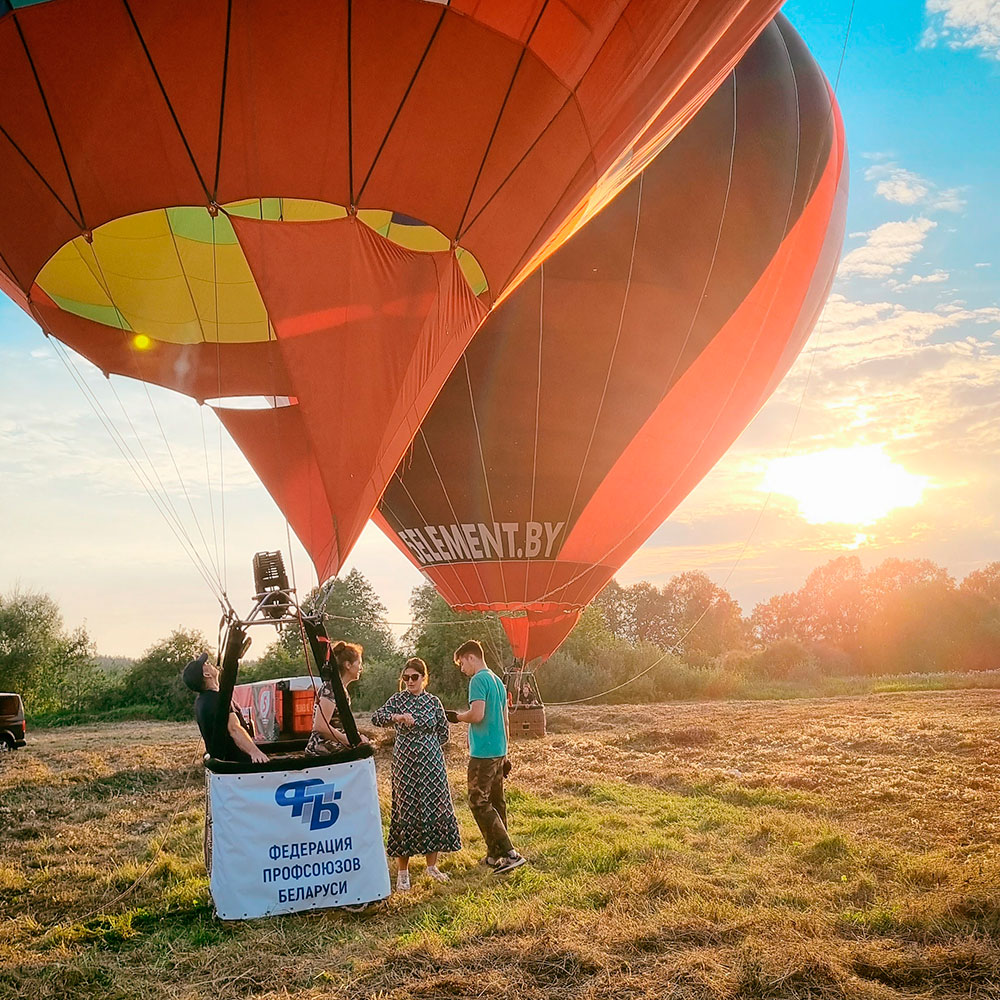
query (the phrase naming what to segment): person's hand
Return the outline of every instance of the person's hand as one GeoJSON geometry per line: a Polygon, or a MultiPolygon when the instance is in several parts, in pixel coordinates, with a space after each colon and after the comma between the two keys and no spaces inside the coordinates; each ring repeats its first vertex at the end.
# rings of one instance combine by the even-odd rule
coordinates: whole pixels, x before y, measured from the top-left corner
{"type": "Polygon", "coordinates": [[[359,733],[360,743],[366,745],[371,745],[371,740],[366,735],[359,733]]]}
{"type": "Polygon", "coordinates": [[[502,774],[505,779],[510,773],[512,769],[512,766],[509,758],[505,758],[502,768],[502,774]]]}
{"type": "Polygon", "coordinates": [[[412,714],[407,712],[408,713],[402,713],[399,718],[402,724],[408,726],[415,726],[415,720],[412,714]]]}
{"type": "Polygon", "coordinates": [[[454,710],[446,710],[445,713],[446,718],[449,723],[456,724],[459,722],[458,716],[458,712],[454,710]]]}
{"type": "Polygon", "coordinates": [[[251,762],[258,764],[262,764],[270,762],[268,756],[258,749],[256,749],[250,752],[251,762]]]}

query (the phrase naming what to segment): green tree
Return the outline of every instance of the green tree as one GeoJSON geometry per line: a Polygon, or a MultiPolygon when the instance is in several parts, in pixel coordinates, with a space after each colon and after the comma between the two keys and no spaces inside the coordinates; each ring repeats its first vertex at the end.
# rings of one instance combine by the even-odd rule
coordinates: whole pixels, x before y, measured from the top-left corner
{"type": "Polygon", "coordinates": [[[467,691],[467,682],[454,665],[454,650],[467,639],[476,639],[482,643],[487,664],[501,676],[513,658],[508,641],[497,616],[489,613],[465,613],[453,611],[430,583],[413,588],[410,600],[410,607],[413,623],[404,636],[405,654],[418,656],[426,662],[431,673],[431,687],[439,694],[453,698],[463,697],[467,691]]]}
{"type": "MultiPolygon", "coordinates": [[[[387,620],[387,610],[371,583],[355,568],[342,578],[336,578],[312,590],[302,603],[303,609],[309,612],[322,611],[326,619],[326,629],[331,639],[358,642],[363,646],[366,659],[381,660],[397,655],[397,643],[387,620]]],[[[285,626],[281,641],[290,655],[301,659],[302,637],[298,625],[285,626]]]]}
{"type": "Polygon", "coordinates": [[[95,658],[95,649],[84,629],[79,628],[73,632],[60,638],[57,647],[56,661],[62,664],[57,685],[60,709],[76,713],[83,713],[94,709],[112,685],[111,679],[95,658]]]}
{"type": "Polygon", "coordinates": [[[595,660],[604,652],[620,643],[606,624],[603,610],[594,603],[584,609],[577,624],[560,648],[577,662],[590,662],[595,660]]]}
{"type": "Polygon", "coordinates": [[[633,642],[636,636],[635,605],[631,588],[623,588],[613,578],[589,605],[600,610],[606,627],[612,635],[621,640],[633,642]]]}
{"type": "Polygon", "coordinates": [[[906,560],[895,558],[887,558],[864,576],[863,593],[865,600],[865,613],[869,617],[880,612],[889,602],[902,592],[926,586],[937,585],[946,589],[954,589],[954,581],[944,568],[927,559],[906,560]]]}
{"type": "Polygon", "coordinates": [[[16,588],[9,594],[0,596],[0,689],[18,692],[23,696],[29,714],[60,710],[63,684],[73,673],[86,669],[93,657],[93,649],[84,629],[80,628],[72,633],[65,633],[61,614],[55,601],[46,594],[16,588]]]}
{"type": "Polygon", "coordinates": [[[686,660],[711,658],[745,645],[747,634],[740,605],[725,589],[713,583],[706,574],[700,571],[688,571],[672,578],[663,588],[661,594],[661,619],[665,626],[660,635],[647,636],[665,648],[672,648],[686,660]]]}
{"type": "Polygon", "coordinates": [[[799,634],[793,637],[806,642],[826,642],[854,655],[858,649],[860,625],[865,612],[864,573],[860,560],[856,555],[838,557],[811,572],[797,595],[799,616],[798,625],[799,634]]]}
{"type": "Polygon", "coordinates": [[[238,678],[238,683],[249,683],[263,680],[302,676],[308,673],[300,641],[293,652],[290,652],[283,640],[279,638],[268,647],[260,658],[241,666],[238,678]]]}
{"type": "Polygon", "coordinates": [[[749,622],[751,636],[758,645],[766,647],[784,640],[798,638],[802,631],[800,623],[801,617],[797,593],[787,593],[774,596],[767,601],[756,605],[751,614],[749,622]]]}
{"type": "Polygon", "coordinates": [[[109,699],[111,705],[149,705],[151,714],[165,718],[186,718],[190,713],[193,700],[192,692],[183,684],[180,674],[185,665],[208,647],[205,637],[199,631],[178,629],[165,638],[151,646],[124,677],[120,686],[109,699]]]}
{"type": "Polygon", "coordinates": [[[1000,605],[1000,561],[994,561],[979,570],[974,571],[968,574],[961,583],[961,589],[966,592],[979,595],[994,604],[1000,605]]]}

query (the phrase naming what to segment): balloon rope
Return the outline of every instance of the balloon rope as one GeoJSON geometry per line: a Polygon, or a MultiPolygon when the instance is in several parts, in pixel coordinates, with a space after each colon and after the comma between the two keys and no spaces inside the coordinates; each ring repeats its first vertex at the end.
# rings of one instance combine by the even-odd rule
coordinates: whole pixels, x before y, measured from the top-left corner
{"type": "MultiPolygon", "coordinates": [[[[218,275],[217,242],[217,214],[210,214],[212,229],[213,257],[213,282],[216,352],[217,389],[219,398],[222,398],[222,362],[218,275]]],[[[228,592],[228,561],[225,501],[225,469],[223,427],[220,419],[218,432],[220,515],[220,523],[222,539],[222,586],[224,594],[228,592]]],[[[229,18],[231,14],[231,3],[227,17],[226,59],[228,63],[229,34],[229,18]]],[[[221,132],[221,118],[223,111],[220,110],[219,158],[221,158],[222,137],[221,132]]],[[[224,73],[222,107],[224,111],[225,77],[224,73]]],[[[218,161],[217,169],[216,184],[218,183],[218,161]]]]}
{"type": "MultiPolygon", "coordinates": [[[[161,514],[167,511],[176,524],[175,535],[179,532],[183,535],[190,552],[200,567],[199,571],[207,578],[213,576],[198,550],[178,513],[162,480],[115,386],[109,376],[108,383],[139,447],[144,455],[152,476],[145,474],[149,485],[146,492],[156,491],[152,486],[154,477],[159,491],[159,499],[162,506],[161,514]]],[[[150,393],[148,385],[143,378],[138,352],[133,351],[131,355],[136,368],[136,377],[141,383],[187,501],[193,519],[207,551],[208,547],[189,496],[150,393]]],[[[124,316],[115,301],[95,248],[91,244],[91,252],[96,271],[75,242],[73,243],[78,255],[100,287],[113,310],[123,337],[127,332],[124,316]]],[[[133,453],[132,458],[138,467],[142,467],[133,453]]],[[[106,427],[114,424],[108,417],[106,427]]]]}
{"type": "MultiPolygon", "coordinates": [[[[211,554],[185,482],[166,434],[143,371],[140,351],[132,351],[131,355],[137,374],[165,448],[169,457],[195,526],[200,537],[207,559],[211,563],[211,554]]],[[[180,524],[181,520],[135,426],[114,385],[109,377],[108,381],[128,423],[174,514],[180,524]]],[[[91,252],[99,273],[99,281],[104,292],[112,306],[123,334],[126,332],[124,328],[124,315],[118,307],[97,252],[96,245],[91,244],[91,252]]],[[[217,577],[220,569],[216,564],[214,570],[217,577]]]]}
{"type": "MultiPolygon", "coordinates": [[[[215,571],[219,575],[221,563],[218,532],[216,523],[215,506],[203,407],[199,406],[199,420],[201,429],[203,454],[205,461],[206,484],[212,533],[215,571]]],[[[202,342],[208,342],[203,321],[195,299],[187,270],[184,266],[168,211],[163,209],[164,222],[171,239],[178,269],[183,277],[194,317],[197,322],[202,342]]],[[[217,372],[221,360],[218,355],[218,337],[217,340],[217,372]]],[[[145,50],[145,43],[140,34],[140,39],[145,50]]],[[[133,25],[138,33],[138,27],[133,20],[133,25]]]]}
{"type": "Polygon", "coordinates": [[[182,525],[175,523],[171,516],[176,517],[176,513],[171,511],[153,485],[152,481],[132,451],[126,440],[83,377],[74,367],[68,356],[68,349],[54,335],[51,339],[55,348],[55,353],[79,388],[95,414],[130,467],[156,509],[216,598],[222,603],[222,596],[215,581],[199,557],[182,525]]]}

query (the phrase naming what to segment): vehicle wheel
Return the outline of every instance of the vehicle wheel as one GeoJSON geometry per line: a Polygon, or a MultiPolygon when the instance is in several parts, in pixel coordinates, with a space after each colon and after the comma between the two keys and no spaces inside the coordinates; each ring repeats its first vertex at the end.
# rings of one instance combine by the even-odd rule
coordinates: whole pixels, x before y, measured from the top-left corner
{"type": "Polygon", "coordinates": [[[5,752],[13,752],[16,748],[16,743],[8,736],[0,737],[0,753],[5,752]]]}

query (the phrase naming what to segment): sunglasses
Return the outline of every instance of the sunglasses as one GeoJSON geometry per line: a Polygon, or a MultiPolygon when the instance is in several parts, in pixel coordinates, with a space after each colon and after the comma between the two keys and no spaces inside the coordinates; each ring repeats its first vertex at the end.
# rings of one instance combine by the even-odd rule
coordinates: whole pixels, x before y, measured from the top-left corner
{"type": "Polygon", "coordinates": [[[402,679],[407,682],[414,681],[422,679],[422,674],[403,674],[402,679]]]}

